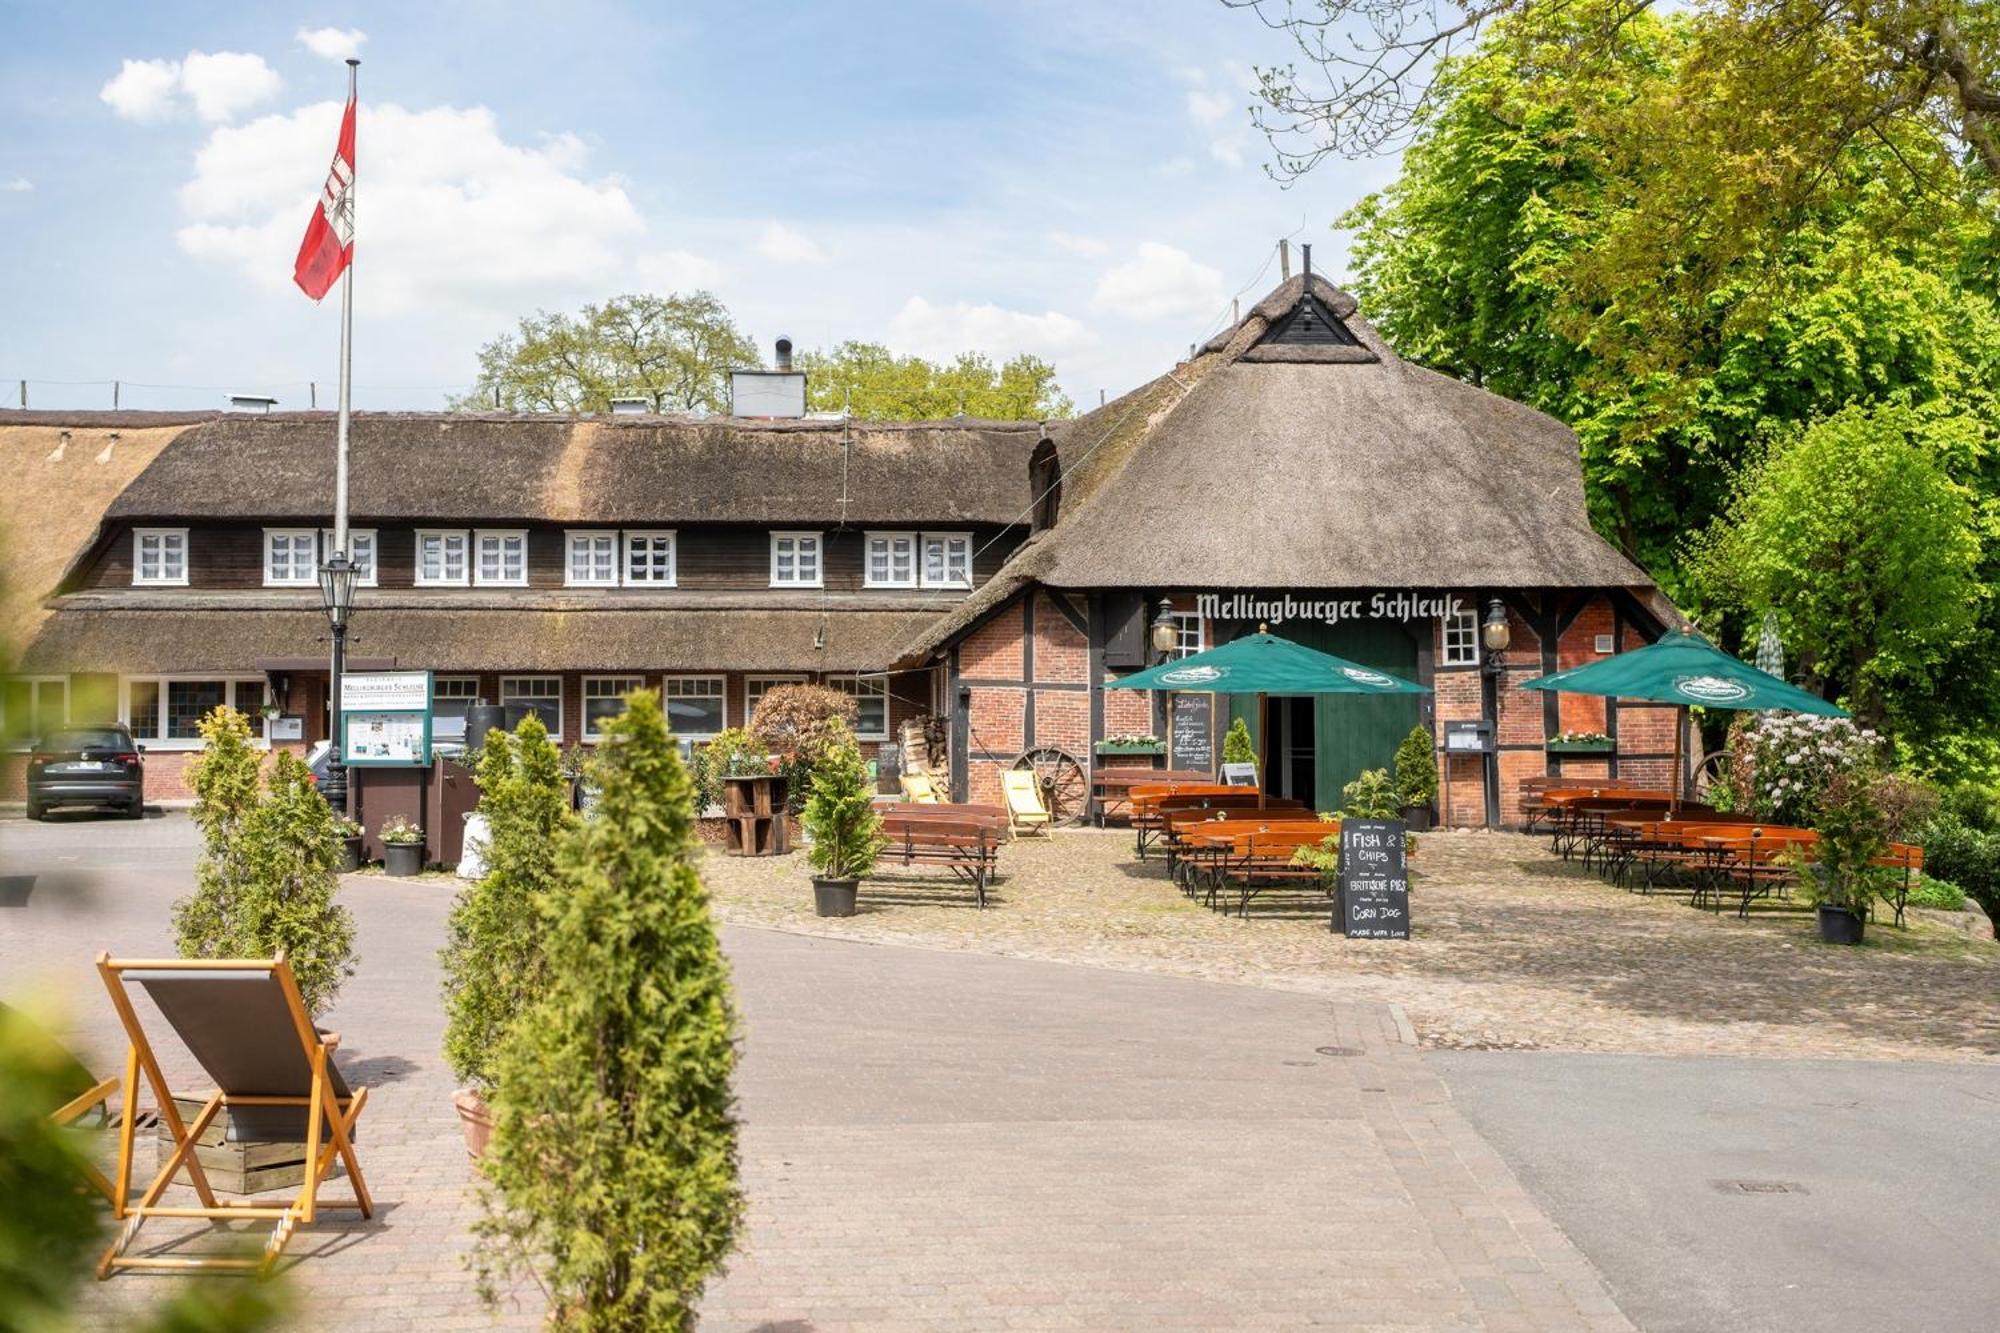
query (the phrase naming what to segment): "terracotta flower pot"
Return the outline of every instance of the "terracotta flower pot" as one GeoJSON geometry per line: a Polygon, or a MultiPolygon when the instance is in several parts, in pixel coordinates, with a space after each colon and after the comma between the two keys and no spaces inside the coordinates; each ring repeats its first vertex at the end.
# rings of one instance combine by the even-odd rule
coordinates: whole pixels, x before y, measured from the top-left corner
{"type": "Polygon", "coordinates": [[[455,1091],[450,1098],[462,1122],[461,1126],[468,1156],[475,1161],[481,1157],[488,1146],[493,1128],[493,1121],[488,1104],[479,1089],[469,1087],[455,1091]]]}

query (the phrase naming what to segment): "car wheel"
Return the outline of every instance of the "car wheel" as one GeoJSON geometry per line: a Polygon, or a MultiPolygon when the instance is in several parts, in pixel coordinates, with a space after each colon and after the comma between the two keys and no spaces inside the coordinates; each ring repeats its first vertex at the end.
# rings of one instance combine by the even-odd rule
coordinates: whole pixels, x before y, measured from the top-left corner
{"type": "Polygon", "coordinates": [[[135,800],[124,810],[124,815],[127,819],[138,820],[143,819],[145,814],[145,808],[143,800],[135,800]]]}
{"type": "Polygon", "coordinates": [[[46,807],[31,802],[26,809],[27,819],[34,821],[42,821],[46,815],[46,807]]]}

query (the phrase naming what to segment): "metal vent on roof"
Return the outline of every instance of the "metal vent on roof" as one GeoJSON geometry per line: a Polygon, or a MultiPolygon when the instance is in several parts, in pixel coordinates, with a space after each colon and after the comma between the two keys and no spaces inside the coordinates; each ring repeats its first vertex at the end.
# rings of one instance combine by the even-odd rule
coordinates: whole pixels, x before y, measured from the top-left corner
{"type": "Polygon", "coordinates": [[[642,396],[619,396],[608,399],[610,412],[615,415],[634,414],[645,414],[651,410],[652,404],[649,398],[642,396]]]}
{"type": "Polygon", "coordinates": [[[228,395],[227,400],[232,411],[268,413],[278,402],[275,397],[233,393],[228,395]]]}

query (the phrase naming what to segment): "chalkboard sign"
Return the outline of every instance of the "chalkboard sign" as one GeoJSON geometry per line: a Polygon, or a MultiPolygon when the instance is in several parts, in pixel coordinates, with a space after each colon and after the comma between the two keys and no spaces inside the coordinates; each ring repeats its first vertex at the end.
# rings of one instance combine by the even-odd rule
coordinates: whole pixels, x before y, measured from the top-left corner
{"type": "Polygon", "coordinates": [[[1214,695],[1203,692],[1177,692],[1172,697],[1168,767],[1179,771],[1208,773],[1214,771],[1213,720],[1214,695]]]}
{"type": "Polygon", "coordinates": [[[1225,785],[1232,786],[1255,787],[1258,782],[1256,765],[1248,762],[1223,764],[1221,769],[1222,781],[1225,785]]]}
{"type": "Polygon", "coordinates": [[[1403,821],[1346,819],[1341,822],[1338,912],[1333,925],[1351,939],[1406,939],[1410,937],[1409,897],[1406,856],[1406,827],[1403,821]]]}

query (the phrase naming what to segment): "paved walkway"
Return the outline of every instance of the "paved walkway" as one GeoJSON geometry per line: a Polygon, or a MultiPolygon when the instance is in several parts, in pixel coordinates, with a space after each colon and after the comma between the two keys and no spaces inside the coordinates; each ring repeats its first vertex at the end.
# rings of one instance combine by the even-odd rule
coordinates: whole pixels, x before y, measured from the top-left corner
{"type": "MultiPolygon", "coordinates": [[[[712,1289],[704,1327],[806,1333],[845,1328],[1627,1328],[1595,1273],[1452,1104],[1386,1006],[1162,977],[734,929],[726,933],[745,1017],[743,1170],[752,1205],[748,1235],[729,1275],[712,1289]]],[[[375,1089],[361,1140],[380,1214],[373,1224],[316,1226],[293,1243],[304,1323],[337,1328],[486,1327],[497,1319],[477,1306],[462,1260],[473,1200],[440,1058],[435,959],[450,886],[359,877],[348,882],[362,965],[332,1017],[350,1070],[375,1089]]],[[[0,832],[0,999],[36,992],[67,998],[78,1038],[100,1067],[115,1068],[116,1032],[88,960],[99,949],[149,953],[166,948],[169,903],[191,885],[189,826],[175,817],[136,824],[8,825],[0,832]]],[[[105,1316],[143,1304],[165,1279],[130,1276],[89,1289],[93,1312],[105,1316]]]]}

